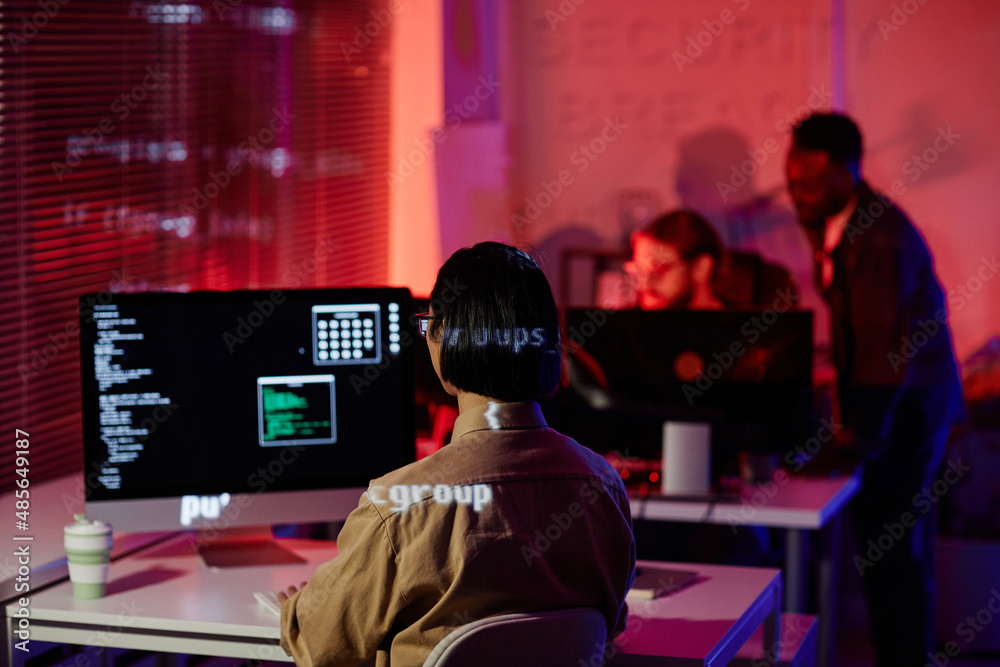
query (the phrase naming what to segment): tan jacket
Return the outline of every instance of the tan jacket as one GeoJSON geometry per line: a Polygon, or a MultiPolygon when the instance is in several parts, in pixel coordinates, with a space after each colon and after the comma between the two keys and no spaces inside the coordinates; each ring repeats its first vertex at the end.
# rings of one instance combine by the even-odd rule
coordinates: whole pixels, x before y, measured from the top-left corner
{"type": "Polygon", "coordinates": [[[492,404],[463,412],[456,422],[452,443],[434,455],[374,480],[338,536],[338,557],[318,567],[307,586],[282,605],[282,645],[300,667],[356,665],[376,654],[379,667],[419,667],[436,644],[455,628],[478,618],[507,613],[581,606],[594,606],[607,616],[609,637],[624,630],[627,612],[624,598],[634,578],[635,549],[629,505],[621,479],[603,458],[547,427],[537,403],[492,404]]]}

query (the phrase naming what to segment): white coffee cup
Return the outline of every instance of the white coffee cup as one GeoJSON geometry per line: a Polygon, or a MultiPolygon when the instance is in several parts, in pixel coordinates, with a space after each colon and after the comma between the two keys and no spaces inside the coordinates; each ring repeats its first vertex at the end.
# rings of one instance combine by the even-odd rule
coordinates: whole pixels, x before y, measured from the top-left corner
{"type": "Polygon", "coordinates": [[[70,579],[73,585],[73,596],[80,599],[95,599],[105,596],[111,550],[113,542],[111,526],[103,521],[88,521],[83,514],[74,515],[75,523],[64,527],[64,543],[67,554],[70,579]]]}

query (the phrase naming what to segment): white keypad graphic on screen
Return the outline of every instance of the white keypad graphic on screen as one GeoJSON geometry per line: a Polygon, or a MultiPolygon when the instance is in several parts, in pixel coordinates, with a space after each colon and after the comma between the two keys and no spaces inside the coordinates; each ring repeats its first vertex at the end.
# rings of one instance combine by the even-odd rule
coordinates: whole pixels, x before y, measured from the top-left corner
{"type": "Polygon", "coordinates": [[[316,365],[359,364],[377,363],[381,360],[380,309],[379,304],[350,304],[346,305],[328,305],[312,306],[313,330],[313,360],[316,365]]]}

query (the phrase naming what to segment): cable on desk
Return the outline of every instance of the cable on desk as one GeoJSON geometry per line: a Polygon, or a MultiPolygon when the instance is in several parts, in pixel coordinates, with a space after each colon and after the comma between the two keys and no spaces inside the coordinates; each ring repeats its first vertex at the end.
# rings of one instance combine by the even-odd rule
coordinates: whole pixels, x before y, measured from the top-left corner
{"type": "Polygon", "coordinates": [[[645,517],[644,515],[648,504],[649,484],[644,479],[639,486],[638,507],[638,516],[633,516],[633,526],[636,521],[644,521],[645,517]]]}
{"type": "Polygon", "coordinates": [[[701,524],[708,524],[710,521],[714,512],[715,507],[726,495],[725,489],[720,486],[712,496],[708,502],[705,514],[700,521],[701,524]]]}

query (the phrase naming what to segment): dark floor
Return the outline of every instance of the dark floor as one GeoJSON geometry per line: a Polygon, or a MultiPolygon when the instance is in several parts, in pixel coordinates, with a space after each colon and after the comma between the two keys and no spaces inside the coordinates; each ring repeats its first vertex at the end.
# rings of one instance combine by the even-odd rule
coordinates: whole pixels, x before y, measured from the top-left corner
{"type": "MultiPolygon", "coordinates": [[[[736,535],[726,526],[711,526],[653,521],[634,521],[637,543],[637,555],[640,559],[726,563],[737,565],[761,565],[771,567],[782,567],[781,531],[763,531],[769,535],[760,542],[761,532],[741,529],[736,535]]],[[[874,666],[873,651],[868,633],[868,612],[861,586],[861,578],[851,563],[850,555],[859,553],[850,521],[850,512],[845,512],[844,537],[841,582],[841,609],[837,667],[870,667],[874,666]]],[[[1000,667],[1000,652],[984,655],[971,655],[967,652],[936,663],[929,658],[918,667],[1000,667]]],[[[818,544],[814,543],[810,548],[814,554],[818,544]]],[[[816,581],[816,574],[812,573],[809,581],[816,581]]],[[[956,640],[960,637],[953,636],[944,639],[956,640]]]]}
{"type": "MultiPolygon", "coordinates": [[[[870,667],[874,664],[872,647],[868,634],[868,613],[861,585],[861,578],[854,569],[849,566],[849,554],[858,553],[851,526],[845,525],[844,561],[846,565],[842,572],[842,594],[838,651],[838,667],[870,667]]],[[[1000,652],[976,655],[960,654],[945,661],[942,657],[937,664],[929,659],[918,667],[1000,667],[1000,652]]]]}

